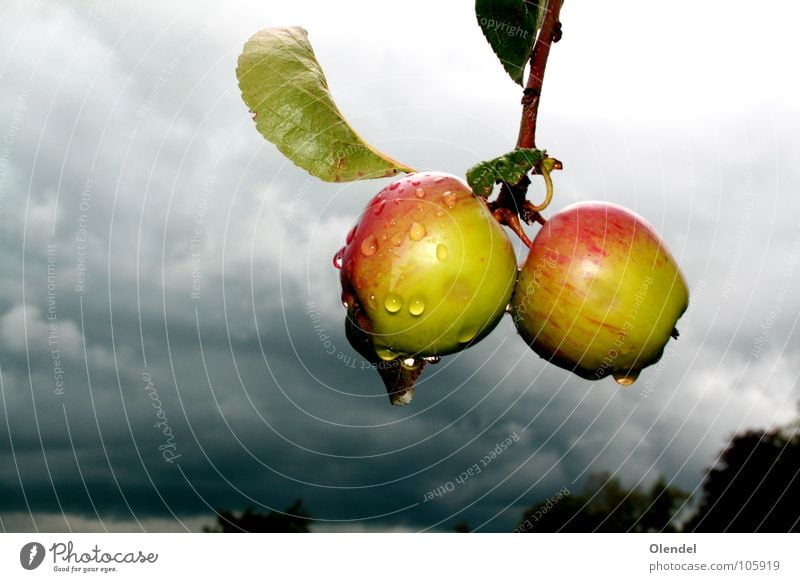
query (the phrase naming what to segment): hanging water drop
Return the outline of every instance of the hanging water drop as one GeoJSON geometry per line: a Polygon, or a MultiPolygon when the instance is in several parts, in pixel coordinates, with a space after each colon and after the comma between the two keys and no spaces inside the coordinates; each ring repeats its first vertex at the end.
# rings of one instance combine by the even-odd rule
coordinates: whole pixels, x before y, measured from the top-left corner
{"type": "Polygon", "coordinates": [[[374,255],[378,248],[378,243],[377,239],[374,235],[370,235],[363,240],[360,248],[361,252],[364,256],[369,256],[374,255]]]}
{"type": "Polygon", "coordinates": [[[341,269],[343,262],[343,256],[345,251],[345,247],[343,247],[333,256],[333,266],[337,269],[341,269]]]}
{"type": "Polygon", "coordinates": [[[383,361],[389,361],[393,360],[398,357],[398,353],[385,346],[376,346],[375,351],[376,355],[383,361]]]}
{"type": "Polygon", "coordinates": [[[395,293],[389,293],[386,298],[384,302],[384,306],[386,310],[390,313],[396,313],[402,308],[403,302],[401,297],[395,293]]]}
{"type": "Polygon", "coordinates": [[[469,326],[465,326],[459,333],[457,338],[460,343],[466,343],[474,339],[477,334],[477,328],[469,326]]]}
{"type": "Polygon", "coordinates": [[[618,384],[625,387],[632,385],[637,379],[639,377],[640,371],[630,371],[626,372],[617,372],[613,374],[613,377],[618,384]]]}
{"type": "Polygon", "coordinates": [[[425,196],[425,192],[423,188],[420,187],[416,189],[415,193],[416,197],[421,198],[422,198],[425,196]]]}
{"type": "Polygon", "coordinates": [[[411,370],[416,370],[421,365],[421,361],[412,357],[401,360],[401,365],[404,369],[411,370]]]}

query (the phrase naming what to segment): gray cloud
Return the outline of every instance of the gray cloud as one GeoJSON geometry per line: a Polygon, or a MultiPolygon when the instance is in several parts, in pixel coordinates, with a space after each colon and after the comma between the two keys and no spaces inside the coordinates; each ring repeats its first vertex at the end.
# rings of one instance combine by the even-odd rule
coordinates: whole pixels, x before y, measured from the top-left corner
{"type": "MultiPolygon", "coordinates": [[[[302,496],[324,530],[448,529],[461,518],[486,530],[510,531],[524,508],[565,486],[578,488],[588,473],[608,469],[630,484],[663,476],[694,490],[726,439],[737,429],[786,421],[798,400],[797,264],[800,229],[791,195],[800,183],[795,140],[800,119],[788,99],[790,76],[770,77],[793,51],[775,51],[745,91],[730,91],[741,67],[719,47],[735,46],[741,19],[735,15],[712,49],[637,35],[642,50],[621,52],[588,14],[566,6],[567,34],[552,53],[539,133],[539,142],[563,162],[552,212],[581,199],[605,199],[632,207],[656,226],[678,259],[692,287],[692,305],[661,365],[646,370],[634,386],[623,391],[610,381],[589,383],[545,363],[521,342],[507,319],[480,345],[427,369],[411,407],[391,408],[376,375],[347,344],[333,255],[364,205],[383,183],[327,184],[308,178],[259,137],[239,97],[233,68],[242,42],[260,26],[304,22],[341,107],[369,140],[419,168],[463,173],[471,164],[509,149],[516,133],[518,92],[494,60],[468,10],[429,6],[430,17],[419,25],[431,44],[411,47],[401,33],[338,19],[333,7],[273,6],[170,8],[101,1],[79,9],[63,3],[45,12],[17,2],[7,9],[6,25],[19,33],[0,39],[1,74],[10,98],[0,102],[0,138],[10,147],[0,162],[0,361],[2,372],[0,515],[5,530],[195,529],[213,520],[213,508],[253,505],[280,509],[302,496]],[[511,434],[519,438],[484,466],[480,462],[511,434]],[[698,58],[677,66],[663,46],[698,58]],[[426,501],[426,494],[450,483],[453,491],[426,501]],[[476,463],[481,471],[457,482],[476,463]],[[720,74],[707,78],[712,62],[720,74]]],[[[778,33],[749,59],[781,42],[778,33]]]]}

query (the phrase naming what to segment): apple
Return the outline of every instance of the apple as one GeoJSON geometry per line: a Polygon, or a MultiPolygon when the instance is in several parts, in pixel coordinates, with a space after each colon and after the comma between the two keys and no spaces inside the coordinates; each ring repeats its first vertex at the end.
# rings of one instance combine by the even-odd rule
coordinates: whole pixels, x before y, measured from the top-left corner
{"type": "Polygon", "coordinates": [[[516,258],[510,239],[489,211],[483,198],[476,196],[462,180],[449,174],[428,172],[411,174],[391,183],[371,200],[333,262],[341,270],[342,300],[347,307],[349,321],[368,334],[381,361],[398,360],[411,368],[418,364],[420,358],[437,357],[459,351],[485,337],[495,326],[504,314],[514,288],[517,272],[516,258]]]}
{"type": "Polygon", "coordinates": [[[520,272],[511,304],[514,322],[521,336],[539,356],[586,379],[595,380],[611,375],[622,385],[633,384],[642,369],[658,361],[670,336],[677,337],[676,323],[688,306],[688,289],[685,279],[671,254],[654,229],[645,219],[618,205],[602,202],[584,202],[569,206],[549,219],[535,237],[526,260],[520,272]]]}

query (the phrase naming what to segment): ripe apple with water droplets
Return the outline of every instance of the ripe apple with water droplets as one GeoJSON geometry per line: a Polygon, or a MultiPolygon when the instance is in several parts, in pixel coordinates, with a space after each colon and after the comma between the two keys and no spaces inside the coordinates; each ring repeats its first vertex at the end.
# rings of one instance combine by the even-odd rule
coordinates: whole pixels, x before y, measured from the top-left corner
{"type": "Polygon", "coordinates": [[[678,337],[674,325],[688,307],[688,290],[686,282],[673,257],[652,226],[640,216],[618,205],[601,202],[585,202],[569,206],[549,219],[536,236],[519,276],[512,301],[512,315],[520,335],[541,357],[586,379],[599,379],[612,374],[621,385],[632,384],[642,369],[658,361],[670,336],[678,337]]]}
{"type": "Polygon", "coordinates": [[[372,337],[376,353],[382,360],[407,359],[412,366],[414,358],[439,356],[456,352],[478,341],[493,329],[502,316],[512,294],[517,272],[516,258],[510,239],[488,210],[484,200],[476,196],[463,181],[449,174],[428,172],[409,175],[390,184],[371,200],[333,262],[341,269],[342,300],[348,307],[348,318],[372,337]]]}

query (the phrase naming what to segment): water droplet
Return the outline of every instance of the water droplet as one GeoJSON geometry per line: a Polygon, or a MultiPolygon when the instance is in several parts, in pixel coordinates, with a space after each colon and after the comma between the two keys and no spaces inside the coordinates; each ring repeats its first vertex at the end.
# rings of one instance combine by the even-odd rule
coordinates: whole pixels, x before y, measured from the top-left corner
{"type": "Polygon", "coordinates": [[[425,192],[423,188],[420,187],[416,189],[415,193],[416,197],[421,198],[422,198],[425,196],[425,192]]]}
{"type": "Polygon", "coordinates": [[[398,188],[400,184],[400,182],[398,181],[393,183],[387,188],[390,190],[394,190],[398,188]]]}
{"type": "Polygon", "coordinates": [[[411,183],[414,186],[419,186],[421,183],[422,182],[418,179],[414,179],[416,180],[412,180],[411,183]]]}
{"type": "Polygon", "coordinates": [[[442,176],[440,176],[434,179],[434,183],[440,183],[446,179],[442,176]]]}
{"type": "Polygon", "coordinates": [[[445,191],[442,195],[442,201],[446,204],[448,208],[453,208],[456,203],[457,195],[451,191],[445,191]]]}
{"type": "Polygon", "coordinates": [[[435,355],[434,356],[424,357],[423,359],[427,362],[432,364],[436,364],[440,362],[441,360],[441,356],[435,355]]]}
{"type": "Polygon", "coordinates": [[[376,216],[380,215],[383,211],[385,207],[386,203],[384,202],[380,202],[380,203],[375,205],[373,212],[374,216],[376,216]]]}
{"type": "Polygon", "coordinates": [[[374,235],[370,235],[363,240],[360,248],[361,252],[364,256],[369,256],[374,255],[378,248],[378,241],[374,235]]]}
{"type": "Polygon", "coordinates": [[[403,304],[402,298],[395,293],[389,293],[384,302],[384,306],[386,310],[390,313],[394,313],[398,312],[401,308],[403,304]]]}
{"type": "Polygon", "coordinates": [[[457,338],[460,343],[466,343],[472,340],[477,334],[477,328],[466,326],[459,333],[457,338]]]}
{"type": "Polygon", "coordinates": [[[343,256],[345,251],[345,247],[343,247],[333,256],[333,266],[337,269],[341,269],[343,262],[343,256]]]}
{"type": "Polygon", "coordinates": [[[368,297],[367,303],[369,307],[374,309],[377,305],[376,297],[374,294],[370,294],[368,297]]]}
{"type": "Polygon", "coordinates": [[[346,244],[350,244],[352,241],[354,237],[356,230],[357,226],[355,226],[351,228],[346,237],[346,244]]]}
{"type": "Polygon", "coordinates": [[[401,360],[401,366],[406,369],[413,370],[417,369],[421,365],[421,361],[415,358],[412,357],[401,360]]]}
{"type": "Polygon", "coordinates": [[[404,237],[402,233],[400,232],[395,232],[392,236],[390,240],[391,244],[394,246],[399,246],[403,243],[404,237]]]}
{"type": "Polygon", "coordinates": [[[347,300],[343,298],[342,300],[342,304],[345,309],[349,308],[349,305],[347,300]]]}
{"type": "Polygon", "coordinates": [[[417,297],[410,302],[408,307],[409,313],[414,316],[420,316],[424,312],[425,308],[425,302],[423,298],[417,297]]]}
{"type": "Polygon", "coordinates": [[[618,372],[613,374],[613,377],[618,384],[626,387],[632,385],[637,379],[639,377],[640,371],[630,371],[626,372],[618,372]]]}
{"type": "Polygon", "coordinates": [[[513,309],[511,304],[508,304],[505,308],[505,313],[512,313],[513,309]]]}
{"type": "Polygon", "coordinates": [[[435,212],[435,216],[440,217],[444,215],[444,211],[442,210],[438,210],[435,212]]]}
{"type": "Polygon", "coordinates": [[[393,360],[398,357],[399,354],[387,347],[380,346],[376,346],[375,351],[376,355],[383,361],[389,361],[393,360]]]}
{"type": "Polygon", "coordinates": [[[411,226],[409,230],[409,237],[411,240],[418,241],[422,240],[426,235],[427,233],[424,225],[420,223],[414,222],[411,226]]]}
{"type": "Polygon", "coordinates": [[[439,260],[442,261],[446,260],[448,254],[448,250],[445,244],[441,243],[437,245],[436,251],[436,255],[439,260]]]}

